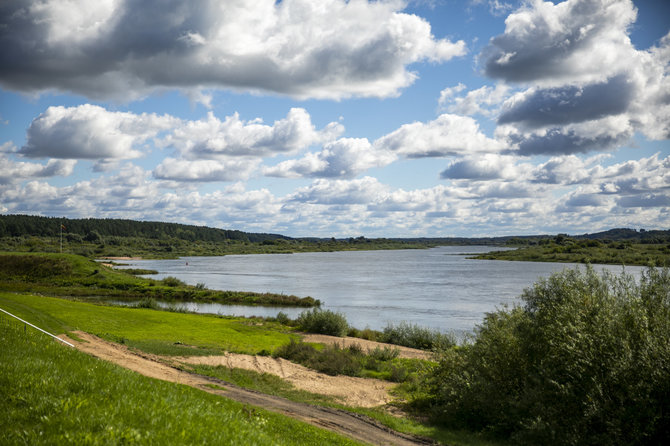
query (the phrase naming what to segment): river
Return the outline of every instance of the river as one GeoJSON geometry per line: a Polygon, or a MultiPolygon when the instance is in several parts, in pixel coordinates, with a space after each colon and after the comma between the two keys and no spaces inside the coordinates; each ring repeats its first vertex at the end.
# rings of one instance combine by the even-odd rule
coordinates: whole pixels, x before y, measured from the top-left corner
{"type": "MultiPolygon", "coordinates": [[[[363,251],[244,255],[231,255],[220,257],[186,257],[175,260],[137,260],[128,262],[128,267],[158,270],[160,274],[147,276],[158,279],[172,275],[191,285],[202,283],[212,289],[281,293],[320,298],[324,308],[343,313],[351,326],[381,330],[389,323],[396,324],[403,321],[447,332],[463,333],[471,331],[483,318],[485,314],[503,306],[518,303],[520,294],[540,278],[577,265],[560,263],[518,262],[467,259],[468,255],[487,252],[494,248],[486,246],[448,246],[422,250],[363,251]]],[[[234,306],[188,303],[185,307],[192,311],[249,316],[275,316],[280,310],[294,318],[304,309],[267,307],[234,306]]],[[[598,270],[606,268],[620,274],[622,267],[598,265],[598,270]]],[[[639,275],[642,267],[626,267],[626,272],[639,275]]]]}

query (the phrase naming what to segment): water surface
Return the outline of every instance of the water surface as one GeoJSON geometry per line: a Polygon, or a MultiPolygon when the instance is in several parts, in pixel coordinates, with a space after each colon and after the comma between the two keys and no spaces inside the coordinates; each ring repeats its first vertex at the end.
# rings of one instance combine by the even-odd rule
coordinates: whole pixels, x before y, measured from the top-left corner
{"type": "MultiPolygon", "coordinates": [[[[153,269],[160,272],[151,278],[176,277],[192,285],[203,283],[209,288],[231,290],[293,294],[301,297],[311,296],[322,301],[324,308],[343,313],[351,325],[360,328],[382,329],[388,324],[404,321],[445,331],[470,332],[483,318],[485,314],[505,305],[519,303],[518,296],[539,278],[576,265],[560,263],[518,262],[467,259],[468,254],[488,252],[494,248],[483,246],[450,246],[422,250],[363,251],[244,255],[232,255],[220,257],[186,257],[176,260],[150,260],[130,261],[129,267],[153,269]]],[[[280,310],[295,318],[303,309],[264,307],[231,306],[215,304],[188,304],[187,308],[194,311],[249,316],[275,316],[280,310]]],[[[598,266],[597,269],[607,268],[619,273],[623,268],[614,266],[598,266]]],[[[641,267],[627,267],[625,272],[639,274],[641,267]]]]}

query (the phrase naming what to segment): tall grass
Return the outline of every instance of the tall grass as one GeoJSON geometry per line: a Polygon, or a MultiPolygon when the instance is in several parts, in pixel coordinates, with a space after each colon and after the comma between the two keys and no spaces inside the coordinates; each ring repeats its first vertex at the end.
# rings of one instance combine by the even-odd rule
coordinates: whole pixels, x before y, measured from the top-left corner
{"type": "Polygon", "coordinates": [[[381,342],[425,350],[442,349],[455,345],[454,336],[442,333],[437,330],[427,328],[405,322],[402,322],[396,325],[390,323],[385,327],[378,339],[381,342]]]}
{"type": "Polygon", "coordinates": [[[142,445],[211,444],[224,445],[257,444],[298,445],[308,444],[349,445],[358,443],[279,415],[244,405],[188,387],[147,378],[58,344],[40,333],[28,330],[25,334],[22,326],[0,319],[0,427],[0,444],[27,445],[80,444],[135,444],[142,445]]]}
{"type": "Polygon", "coordinates": [[[335,312],[328,310],[322,310],[318,308],[313,308],[315,309],[303,311],[299,316],[297,320],[298,326],[303,330],[310,333],[324,334],[341,337],[346,336],[349,327],[345,317],[340,313],[335,312]]]}

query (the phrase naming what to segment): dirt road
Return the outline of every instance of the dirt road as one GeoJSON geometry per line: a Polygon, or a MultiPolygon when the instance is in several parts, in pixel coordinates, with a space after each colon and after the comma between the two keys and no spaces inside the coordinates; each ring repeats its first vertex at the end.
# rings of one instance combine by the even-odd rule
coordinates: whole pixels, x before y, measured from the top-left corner
{"type": "Polygon", "coordinates": [[[404,446],[433,444],[430,441],[393,431],[370,418],[340,410],[298,403],[281,398],[241,388],[229,383],[212,378],[185,372],[164,364],[151,355],[137,354],[128,350],[125,346],[108,342],[84,332],[74,332],[81,341],[71,340],[64,336],[60,336],[71,342],[80,350],[98,358],[112,362],[149,377],[191,386],[207,392],[223,396],[239,402],[256,406],[294,418],[338,433],[359,441],[375,445],[399,445],[404,446]],[[212,384],[223,387],[224,390],[212,388],[212,384]]]}

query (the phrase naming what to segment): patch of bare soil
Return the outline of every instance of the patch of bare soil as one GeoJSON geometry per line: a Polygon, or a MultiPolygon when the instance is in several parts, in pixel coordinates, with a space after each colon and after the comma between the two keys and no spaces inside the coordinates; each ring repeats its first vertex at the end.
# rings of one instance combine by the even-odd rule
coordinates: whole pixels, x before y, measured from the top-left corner
{"type": "Polygon", "coordinates": [[[364,351],[370,351],[376,348],[383,348],[387,347],[399,350],[399,357],[403,358],[432,360],[432,353],[423,350],[383,343],[358,338],[348,337],[339,337],[315,334],[307,334],[302,337],[304,342],[338,345],[341,347],[347,347],[356,344],[363,348],[364,351]]]}
{"type": "Polygon", "coordinates": [[[336,397],[341,402],[347,405],[362,407],[375,407],[389,403],[391,399],[388,391],[394,384],[381,380],[342,376],[330,376],[291,362],[282,358],[227,353],[222,356],[170,357],[174,361],[191,364],[200,364],[250,370],[260,373],[268,373],[279,377],[293,384],[296,388],[314,393],[336,397]]]}
{"type": "Polygon", "coordinates": [[[105,341],[87,333],[78,331],[74,333],[78,340],[71,339],[66,336],[60,336],[74,344],[76,348],[98,358],[112,362],[149,377],[191,386],[207,392],[223,396],[244,403],[264,408],[338,433],[360,441],[375,445],[419,445],[434,444],[429,440],[396,432],[367,417],[340,410],[293,402],[282,398],[244,389],[220,380],[179,370],[159,361],[159,357],[131,352],[125,346],[105,341]],[[213,384],[219,388],[212,388],[213,384]]]}

